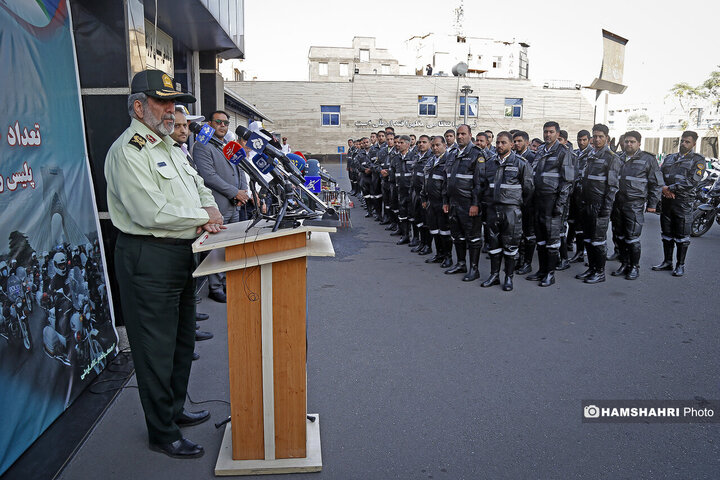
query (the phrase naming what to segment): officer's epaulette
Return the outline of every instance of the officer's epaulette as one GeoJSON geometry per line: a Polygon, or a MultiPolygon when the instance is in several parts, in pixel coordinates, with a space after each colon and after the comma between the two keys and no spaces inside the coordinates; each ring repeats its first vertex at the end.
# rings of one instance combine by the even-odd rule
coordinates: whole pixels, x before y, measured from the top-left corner
{"type": "Polygon", "coordinates": [[[128,143],[134,146],[140,151],[145,146],[146,142],[145,138],[139,134],[137,132],[130,140],[128,143]]]}

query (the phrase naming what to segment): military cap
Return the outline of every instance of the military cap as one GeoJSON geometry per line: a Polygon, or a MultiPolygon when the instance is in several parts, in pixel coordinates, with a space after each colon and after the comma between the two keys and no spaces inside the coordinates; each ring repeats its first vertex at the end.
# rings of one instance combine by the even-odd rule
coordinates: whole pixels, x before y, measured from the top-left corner
{"type": "Polygon", "coordinates": [[[144,93],[148,96],[159,99],[169,99],[184,103],[194,103],[197,99],[188,93],[177,91],[174,87],[174,80],[167,74],[159,70],[145,70],[136,74],[133,78],[131,85],[131,93],[144,93]]]}

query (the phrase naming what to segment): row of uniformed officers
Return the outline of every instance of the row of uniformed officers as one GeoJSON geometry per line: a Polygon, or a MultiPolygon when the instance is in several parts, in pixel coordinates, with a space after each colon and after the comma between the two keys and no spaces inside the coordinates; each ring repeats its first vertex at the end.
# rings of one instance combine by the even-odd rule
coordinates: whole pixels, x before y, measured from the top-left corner
{"type": "Polygon", "coordinates": [[[578,133],[578,148],[574,150],[561,136],[559,123],[550,121],[543,126],[544,143],[534,141],[532,150],[528,133],[521,131],[499,132],[492,147],[488,133],[480,132],[474,140],[469,125],[462,125],[442,136],[420,135],[416,141],[408,135],[395,136],[391,128],[376,133],[374,145],[367,136],[357,141],[349,150],[348,171],[355,196],[360,194],[367,213],[400,237],[398,245],[409,244],[420,256],[432,253],[431,243],[435,241],[435,255],[425,263],[440,263],[446,274],[464,274],[463,282],[479,279],[478,263],[482,250],[490,255],[490,276],[480,285],[487,287],[500,284],[500,271],[504,260],[503,291],[513,290],[513,273],[530,274],[533,255],[537,247],[539,268],[526,278],[546,287],[555,283],[555,271],[569,268],[569,262],[582,261],[587,251],[588,269],[575,277],[591,285],[605,281],[606,245],[607,230],[612,219],[612,232],[621,267],[611,274],[633,280],[639,276],[640,240],[645,211],[654,212],[662,195],[661,223],[664,261],[652,270],[672,270],[674,276],[682,276],[690,237],[693,188],[704,174],[705,158],[693,152],[697,138],[694,132],[683,132],[679,153],[667,156],[661,169],[654,155],[640,150],[641,135],[634,130],[623,135],[620,156],[609,147],[609,128],[601,123],[578,133]],[[568,230],[575,238],[577,252],[572,259],[567,259],[573,243],[567,239],[568,230]],[[673,250],[677,246],[677,263],[673,269],[673,250]],[[452,261],[452,245],[456,251],[456,262],[452,261]]]}

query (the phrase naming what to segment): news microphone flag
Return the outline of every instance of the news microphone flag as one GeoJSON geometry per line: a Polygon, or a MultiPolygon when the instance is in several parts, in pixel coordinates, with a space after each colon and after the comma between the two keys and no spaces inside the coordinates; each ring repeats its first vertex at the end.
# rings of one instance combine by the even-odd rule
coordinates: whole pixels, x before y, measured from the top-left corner
{"type": "Polygon", "coordinates": [[[317,176],[305,176],[305,187],[309,190],[314,193],[320,193],[322,189],[321,177],[317,176]]]}
{"type": "Polygon", "coordinates": [[[196,140],[205,145],[207,145],[209,141],[212,137],[214,135],[215,129],[209,125],[205,124],[196,135],[196,140]]]}

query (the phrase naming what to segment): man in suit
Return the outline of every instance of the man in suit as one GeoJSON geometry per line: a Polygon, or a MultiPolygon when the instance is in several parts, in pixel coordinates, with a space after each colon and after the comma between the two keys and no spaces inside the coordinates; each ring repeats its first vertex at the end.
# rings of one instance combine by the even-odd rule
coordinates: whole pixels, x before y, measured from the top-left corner
{"type": "MultiPolygon", "coordinates": [[[[193,147],[193,156],[196,167],[206,186],[209,187],[226,224],[242,221],[248,219],[244,207],[249,199],[247,180],[242,171],[228,161],[217,147],[196,142],[193,147]]],[[[214,135],[217,140],[223,143],[229,127],[229,117],[226,112],[218,110],[213,112],[207,117],[209,123],[215,130],[214,135]]],[[[222,303],[226,303],[226,295],[224,291],[224,273],[209,275],[209,298],[222,303]]]]}

